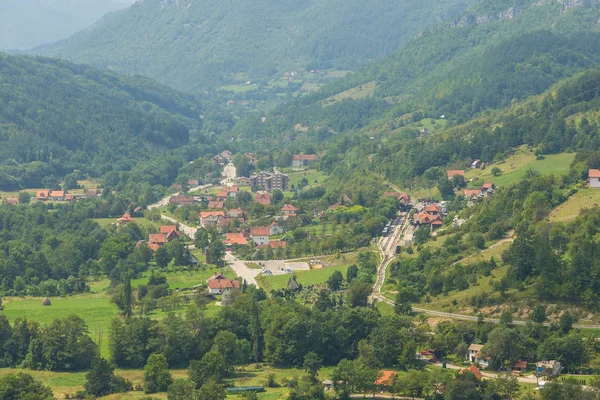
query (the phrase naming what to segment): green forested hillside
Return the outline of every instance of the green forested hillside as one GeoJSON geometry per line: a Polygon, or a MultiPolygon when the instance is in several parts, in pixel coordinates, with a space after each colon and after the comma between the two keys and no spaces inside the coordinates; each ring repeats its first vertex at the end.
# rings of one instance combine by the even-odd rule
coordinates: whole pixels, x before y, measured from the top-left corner
{"type": "Polygon", "coordinates": [[[4,0],[0,4],[0,50],[26,50],[30,48],[63,39],[92,24],[102,17],[106,13],[125,7],[134,2],[132,0],[4,0]]]}
{"type": "Polygon", "coordinates": [[[371,82],[377,82],[375,97],[385,98],[400,105],[394,110],[394,116],[417,111],[428,116],[444,116],[465,121],[480,111],[509,105],[513,99],[520,100],[530,95],[540,93],[562,78],[567,77],[584,69],[598,65],[598,28],[597,21],[600,16],[600,5],[596,2],[542,2],[505,0],[484,2],[458,18],[445,22],[423,33],[382,62],[373,64],[358,72],[330,85],[314,96],[312,100],[326,98],[351,88],[371,82]]]}
{"type": "Polygon", "coordinates": [[[100,176],[111,170],[128,171],[139,161],[157,157],[189,143],[191,133],[201,128],[199,104],[190,96],[179,94],[146,78],[122,76],[58,60],[0,55],[0,181],[3,190],[13,190],[20,187],[41,187],[43,177],[53,175],[59,178],[76,169],[93,176],[100,176]]]}
{"type": "Polygon", "coordinates": [[[301,68],[312,69],[336,68],[341,69],[354,69],[374,59],[387,55],[428,26],[455,15],[480,0],[369,1],[259,0],[243,5],[235,1],[205,1],[191,0],[175,1],[148,0],[134,4],[131,8],[108,16],[95,25],[62,42],[36,51],[44,55],[54,56],[127,73],[140,73],[181,90],[200,92],[204,89],[232,79],[233,75],[242,80],[255,79],[301,68]]]}

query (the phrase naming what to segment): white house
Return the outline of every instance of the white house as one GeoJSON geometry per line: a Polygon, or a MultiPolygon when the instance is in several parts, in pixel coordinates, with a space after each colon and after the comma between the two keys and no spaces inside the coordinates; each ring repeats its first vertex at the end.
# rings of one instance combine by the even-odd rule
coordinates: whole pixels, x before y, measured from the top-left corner
{"type": "Polygon", "coordinates": [[[217,273],[207,280],[208,287],[209,293],[214,295],[219,294],[224,294],[229,291],[235,289],[239,289],[240,285],[238,281],[231,279],[227,279],[221,273],[217,273]]]}
{"type": "Polygon", "coordinates": [[[219,221],[224,219],[226,214],[222,211],[210,211],[208,212],[201,212],[200,215],[200,222],[202,227],[204,227],[217,226],[217,225],[219,221]]]}
{"type": "Polygon", "coordinates": [[[588,175],[590,188],[600,188],[600,170],[598,169],[589,169],[588,175]]]}
{"type": "Polygon", "coordinates": [[[270,225],[269,230],[270,228],[270,235],[279,235],[284,233],[285,231],[285,229],[280,225],[275,222],[274,222],[270,225]]]}
{"type": "Polygon", "coordinates": [[[270,242],[269,235],[270,237],[270,228],[268,227],[252,227],[251,230],[250,235],[254,244],[258,246],[261,245],[268,245],[270,242]]]}
{"type": "Polygon", "coordinates": [[[473,363],[477,363],[484,367],[487,367],[489,363],[488,362],[481,353],[482,348],[483,349],[484,345],[478,344],[471,344],[468,349],[468,352],[466,357],[467,361],[473,363]]]}

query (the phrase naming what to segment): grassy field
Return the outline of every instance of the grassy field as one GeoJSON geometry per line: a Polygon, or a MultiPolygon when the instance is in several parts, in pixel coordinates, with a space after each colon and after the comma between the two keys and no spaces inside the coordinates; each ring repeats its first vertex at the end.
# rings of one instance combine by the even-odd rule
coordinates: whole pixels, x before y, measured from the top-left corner
{"type": "Polygon", "coordinates": [[[600,189],[585,188],[580,190],[565,202],[552,210],[549,217],[551,222],[567,222],[577,217],[580,213],[582,209],[596,207],[600,204],[600,189]]]}
{"type": "Polygon", "coordinates": [[[485,182],[492,182],[498,186],[510,186],[515,184],[522,180],[529,169],[533,169],[543,175],[553,173],[564,173],[568,171],[569,167],[575,156],[575,153],[564,153],[553,155],[548,155],[538,161],[533,153],[522,147],[504,161],[500,163],[491,165],[484,170],[470,170],[466,172],[465,176],[467,180],[475,180],[472,186],[478,187],[485,182]],[[494,177],[491,173],[492,167],[497,167],[502,171],[501,175],[494,177]]]}
{"type": "Polygon", "coordinates": [[[360,99],[369,98],[373,97],[377,84],[375,81],[372,81],[354,88],[352,88],[336,95],[326,99],[322,101],[323,106],[329,106],[337,103],[345,99],[360,99]]]}
{"type": "MultiPolygon", "coordinates": [[[[343,265],[305,271],[297,271],[295,272],[298,282],[304,286],[309,286],[326,282],[335,270],[340,271],[345,277],[349,265],[343,265]]],[[[291,274],[284,274],[286,275],[270,276],[265,277],[261,276],[257,277],[257,280],[260,286],[268,292],[271,290],[278,290],[287,287],[291,274]]]]}
{"type": "MultiPolygon", "coordinates": [[[[282,400],[287,398],[290,390],[281,383],[294,377],[301,378],[307,375],[304,371],[292,368],[274,368],[267,365],[262,365],[251,364],[237,369],[232,383],[236,386],[264,386],[270,374],[274,375],[276,383],[282,386],[278,388],[266,388],[266,392],[259,395],[260,399],[282,400]]],[[[71,373],[44,371],[37,371],[6,368],[0,370],[0,376],[22,372],[30,374],[52,389],[57,399],[64,399],[68,395],[72,395],[83,389],[86,380],[85,372],[71,373]]],[[[143,370],[126,370],[116,369],[115,374],[131,381],[134,386],[143,384],[143,370]]],[[[100,397],[105,400],[140,399],[146,396],[143,392],[139,391],[100,397]]],[[[188,377],[187,370],[183,369],[170,370],[174,379],[184,379],[188,377]]],[[[332,367],[324,367],[319,372],[319,379],[329,379],[334,371],[332,367]]],[[[166,399],[166,393],[160,393],[149,396],[155,399],[166,399]]],[[[242,399],[241,395],[230,395],[227,399],[242,399]]]]}
{"type": "Polygon", "coordinates": [[[310,185],[320,184],[324,182],[327,176],[323,173],[314,169],[309,170],[297,172],[289,173],[289,185],[291,188],[291,185],[297,186],[298,182],[303,178],[307,179],[310,185]]]}

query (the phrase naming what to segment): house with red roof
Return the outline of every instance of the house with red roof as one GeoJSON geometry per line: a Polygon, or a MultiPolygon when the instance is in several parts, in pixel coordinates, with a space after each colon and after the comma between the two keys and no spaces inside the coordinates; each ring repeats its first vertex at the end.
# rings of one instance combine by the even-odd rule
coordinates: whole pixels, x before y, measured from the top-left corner
{"type": "Polygon", "coordinates": [[[455,176],[460,176],[464,177],[465,173],[465,171],[463,170],[449,170],[448,169],[447,174],[448,179],[452,180],[455,176]]]}
{"type": "Polygon", "coordinates": [[[230,246],[237,245],[243,246],[248,244],[247,239],[242,233],[226,233],[226,237],[224,243],[226,246],[230,246]]]}
{"type": "Polygon", "coordinates": [[[495,188],[494,184],[491,182],[485,182],[481,187],[480,189],[482,193],[487,191],[492,190],[495,188]]]}
{"type": "Polygon", "coordinates": [[[265,244],[269,244],[270,240],[269,238],[270,234],[270,228],[268,227],[252,227],[250,233],[250,237],[251,237],[254,244],[258,246],[261,245],[265,244]]]}
{"type": "Polygon", "coordinates": [[[173,225],[168,225],[164,226],[160,226],[159,231],[160,233],[165,235],[165,238],[167,242],[171,242],[180,238],[181,237],[181,233],[177,230],[177,226],[173,225]]]}
{"type": "Polygon", "coordinates": [[[166,244],[166,235],[163,233],[159,233],[157,234],[149,234],[148,247],[154,251],[166,244]]]}
{"type": "Polygon", "coordinates": [[[194,197],[190,196],[180,195],[176,195],[178,196],[172,196],[169,200],[170,203],[178,204],[180,206],[187,205],[191,205],[195,203],[195,201],[194,197]]]}
{"type": "Polygon", "coordinates": [[[268,248],[269,247],[274,250],[278,248],[286,248],[287,246],[287,242],[285,241],[271,241],[267,244],[264,244],[257,246],[257,248],[262,249],[268,248]]]}
{"type": "Polygon", "coordinates": [[[442,208],[439,206],[432,204],[430,204],[430,205],[426,207],[425,212],[433,216],[441,216],[442,214],[442,208]]]}
{"type": "Polygon", "coordinates": [[[209,293],[214,295],[219,294],[224,294],[234,289],[240,289],[240,284],[237,280],[229,279],[225,277],[219,273],[215,273],[215,275],[208,279],[207,282],[209,293]]]}
{"type": "Polygon", "coordinates": [[[298,168],[308,165],[308,164],[318,160],[318,156],[317,155],[309,154],[299,154],[293,156],[292,165],[293,167],[298,168]]]}
{"type": "Polygon", "coordinates": [[[478,198],[481,194],[481,190],[470,190],[466,189],[464,190],[465,198],[468,199],[474,199],[478,198]]]}
{"type": "Polygon", "coordinates": [[[189,179],[188,182],[188,186],[192,187],[196,187],[199,186],[199,180],[195,179],[189,179]]]}
{"type": "Polygon", "coordinates": [[[282,207],[281,212],[284,217],[295,217],[299,209],[291,204],[286,204],[282,207]]]}
{"type": "Polygon", "coordinates": [[[271,199],[269,194],[267,193],[257,193],[255,198],[256,202],[265,206],[271,205],[270,204],[271,199]]]}
{"type": "Polygon", "coordinates": [[[133,221],[134,221],[130,214],[127,211],[122,217],[117,220],[118,224],[121,225],[125,225],[133,221]]]}
{"type": "Polygon", "coordinates": [[[589,169],[588,173],[588,177],[589,187],[592,188],[600,188],[600,169],[589,169]]]}
{"type": "Polygon", "coordinates": [[[236,186],[228,186],[230,187],[226,187],[226,190],[228,197],[232,198],[236,198],[239,191],[239,188],[236,186]]]}
{"type": "Polygon", "coordinates": [[[225,219],[225,213],[222,211],[205,211],[200,213],[200,223],[202,227],[216,227],[221,219],[225,219]]]}
{"type": "Polygon", "coordinates": [[[228,196],[228,192],[226,190],[222,190],[218,192],[217,191],[216,198],[218,201],[222,201],[226,200],[228,196]]]}
{"type": "Polygon", "coordinates": [[[65,199],[65,191],[60,191],[51,191],[50,193],[50,197],[52,200],[53,201],[64,201],[65,199]]]}
{"type": "Polygon", "coordinates": [[[41,190],[36,192],[36,200],[41,201],[47,201],[50,197],[50,191],[48,190],[41,190]]]}

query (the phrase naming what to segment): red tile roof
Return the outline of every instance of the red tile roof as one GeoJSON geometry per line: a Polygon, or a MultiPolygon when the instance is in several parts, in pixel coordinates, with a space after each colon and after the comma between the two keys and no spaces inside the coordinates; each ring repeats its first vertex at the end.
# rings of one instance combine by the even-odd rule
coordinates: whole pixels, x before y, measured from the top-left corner
{"type": "Polygon", "coordinates": [[[524,360],[518,360],[512,367],[512,368],[517,369],[524,370],[527,368],[528,362],[524,360]]]}
{"type": "Polygon", "coordinates": [[[428,213],[441,213],[442,211],[441,207],[437,206],[433,204],[431,204],[424,210],[428,213]]]}
{"type": "Polygon", "coordinates": [[[158,244],[160,245],[165,243],[166,242],[166,238],[164,233],[160,233],[156,234],[149,234],[149,242],[151,243],[158,244]]]}
{"type": "Polygon", "coordinates": [[[239,188],[236,186],[231,186],[226,188],[226,192],[230,193],[234,193],[239,191],[239,188]]]}
{"type": "Polygon", "coordinates": [[[380,386],[391,386],[393,383],[393,378],[398,375],[398,373],[394,371],[386,370],[381,370],[383,371],[379,371],[377,380],[374,383],[375,385],[380,386]]]}
{"type": "Polygon", "coordinates": [[[270,236],[270,228],[268,227],[252,227],[251,230],[251,236],[270,236]]]}
{"type": "Polygon", "coordinates": [[[224,242],[227,245],[247,245],[247,239],[240,233],[226,233],[226,238],[224,242]]]}
{"type": "Polygon", "coordinates": [[[465,195],[466,198],[470,198],[477,197],[481,194],[481,191],[479,190],[469,190],[465,189],[464,191],[465,195]]]}
{"type": "Polygon", "coordinates": [[[282,211],[298,211],[298,208],[290,204],[286,204],[282,207],[282,211]]]}
{"type": "Polygon", "coordinates": [[[52,191],[50,194],[51,197],[63,197],[65,196],[65,192],[63,191],[52,191]]]}
{"type": "Polygon", "coordinates": [[[472,365],[468,368],[466,368],[460,371],[459,373],[461,374],[466,372],[470,372],[474,374],[476,378],[480,380],[483,378],[483,374],[482,373],[477,366],[473,365],[472,365]]]}
{"type": "Polygon", "coordinates": [[[239,288],[240,286],[239,282],[235,280],[225,278],[222,274],[217,274],[211,278],[207,281],[209,289],[217,289],[222,290],[226,289],[239,288]]]}
{"type": "Polygon", "coordinates": [[[171,232],[172,231],[177,231],[177,227],[174,225],[168,225],[164,226],[160,226],[159,231],[160,233],[167,234],[171,232]]]}
{"type": "Polygon", "coordinates": [[[591,178],[600,178],[600,169],[589,169],[588,173],[588,177],[591,178]]]}
{"type": "Polygon", "coordinates": [[[122,217],[117,220],[120,222],[129,222],[133,221],[133,219],[129,213],[125,213],[122,217]]]}
{"type": "Polygon", "coordinates": [[[268,248],[269,247],[273,249],[282,248],[286,248],[287,246],[287,242],[283,241],[270,241],[269,244],[264,244],[257,246],[260,249],[268,248]]]}
{"type": "Polygon", "coordinates": [[[491,182],[487,182],[482,185],[483,190],[484,189],[492,189],[493,187],[493,183],[491,182]]]}
{"type": "Polygon", "coordinates": [[[228,197],[228,192],[226,191],[219,191],[216,195],[217,198],[224,198],[228,197]]]}
{"type": "Polygon", "coordinates": [[[270,195],[266,193],[257,193],[256,196],[256,202],[263,205],[270,205],[270,195]]]}
{"type": "Polygon", "coordinates": [[[200,216],[201,218],[205,218],[213,216],[218,217],[225,217],[225,213],[222,211],[207,211],[203,212],[200,212],[200,216]]]}
{"type": "Polygon", "coordinates": [[[41,198],[48,198],[50,194],[50,191],[46,190],[40,190],[42,191],[37,191],[36,196],[36,198],[40,199],[41,198]]]}
{"type": "Polygon", "coordinates": [[[456,175],[459,175],[464,177],[465,172],[463,171],[465,170],[448,170],[447,173],[448,178],[451,179],[456,175]]]}

